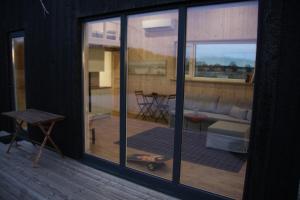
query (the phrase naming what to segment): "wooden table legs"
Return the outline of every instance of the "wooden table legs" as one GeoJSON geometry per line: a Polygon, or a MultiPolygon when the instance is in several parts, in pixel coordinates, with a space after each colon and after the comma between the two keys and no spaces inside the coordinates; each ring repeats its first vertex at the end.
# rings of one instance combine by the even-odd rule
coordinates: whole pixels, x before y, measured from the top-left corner
{"type": "MultiPolygon", "coordinates": [[[[58,147],[54,142],[50,136],[50,135],[55,124],[55,122],[51,122],[50,126],[46,127],[48,126],[42,124],[38,124],[39,129],[40,128],[44,135],[44,139],[35,158],[33,162],[33,166],[36,167],[39,160],[41,156],[42,152],[43,149],[46,144],[47,140],[51,141],[50,142],[54,147],[57,152],[63,157],[65,157],[64,156],[61,151],[58,147]]],[[[24,121],[19,121],[21,122],[16,121],[16,130],[12,138],[8,148],[7,151],[8,154],[10,150],[18,135],[18,132],[23,130],[22,127],[22,125],[24,121]]]]}
{"type": "Polygon", "coordinates": [[[39,160],[41,156],[42,152],[43,149],[46,144],[47,140],[51,141],[50,142],[54,147],[56,151],[60,154],[61,154],[62,157],[64,157],[63,153],[61,151],[58,147],[54,142],[50,136],[51,133],[54,125],[55,125],[55,122],[51,122],[50,126],[46,128],[45,125],[41,124],[38,124],[38,126],[41,130],[45,136],[43,141],[41,145],[37,155],[33,163],[33,166],[36,167],[39,160]]]}
{"type": "Polygon", "coordinates": [[[24,121],[19,121],[21,122],[16,121],[16,128],[15,133],[14,133],[8,148],[6,152],[6,153],[10,153],[9,152],[13,144],[16,140],[18,133],[18,132],[23,130],[22,126],[24,121]]]}

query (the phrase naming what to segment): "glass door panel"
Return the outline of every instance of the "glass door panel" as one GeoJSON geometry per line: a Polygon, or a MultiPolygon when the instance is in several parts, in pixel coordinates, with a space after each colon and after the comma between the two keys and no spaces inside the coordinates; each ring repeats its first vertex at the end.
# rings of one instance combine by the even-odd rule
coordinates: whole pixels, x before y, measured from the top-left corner
{"type": "Polygon", "coordinates": [[[84,26],[83,62],[84,70],[84,77],[85,125],[85,152],[110,161],[118,163],[119,161],[119,128],[120,82],[120,18],[114,18],[112,19],[100,20],[86,23],[84,26]]]}
{"type": "Polygon", "coordinates": [[[167,179],[171,179],[172,175],[175,114],[176,82],[175,78],[176,70],[176,51],[178,39],[178,10],[168,10],[170,11],[156,12],[128,16],[127,48],[128,64],[127,91],[127,166],[131,168],[167,179]]]}
{"type": "Polygon", "coordinates": [[[252,81],[255,67],[258,9],[257,2],[245,2],[243,3],[235,3],[196,7],[189,8],[187,14],[187,51],[188,55],[186,62],[190,68],[186,72],[184,102],[184,109],[182,139],[181,183],[190,186],[235,199],[242,199],[247,159],[247,152],[249,141],[250,127],[252,112],[253,82],[252,81]]]}
{"type": "Polygon", "coordinates": [[[12,61],[14,88],[14,96],[15,110],[22,111],[26,109],[25,82],[25,72],[24,51],[24,37],[13,37],[11,43],[12,41],[12,61]]]}

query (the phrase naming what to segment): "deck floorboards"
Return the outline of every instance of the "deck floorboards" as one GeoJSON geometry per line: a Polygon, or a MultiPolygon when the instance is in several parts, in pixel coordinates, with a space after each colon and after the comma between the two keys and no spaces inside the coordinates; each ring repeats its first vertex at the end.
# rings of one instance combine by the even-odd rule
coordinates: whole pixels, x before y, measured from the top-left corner
{"type": "Polygon", "coordinates": [[[6,154],[7,145],[0,143],[0,200],[14,200],[18,199],[31,200],[42,200],[46,199],[57,200],[86,200],[100,199],[107,200],[122,200],[127,199],[138,200],[146,200],[155,199],[160,200],[176,199],[174,198],[128,181],[89,167],[69,158],[62,159],[57,153],[44,149],[38,168],[32,168],[32,160],[37,150],[34,146],[27,142],[19,142],[20,146],[18,147],[13,146],[10,153],[6,154]]]}

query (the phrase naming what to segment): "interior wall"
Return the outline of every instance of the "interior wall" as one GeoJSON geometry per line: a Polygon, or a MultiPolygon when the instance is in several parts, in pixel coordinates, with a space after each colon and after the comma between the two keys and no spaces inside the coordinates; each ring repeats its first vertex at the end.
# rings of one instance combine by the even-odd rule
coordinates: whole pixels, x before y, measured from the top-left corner
{"type": "Polygon", "coordinates": [[[210,6],[196,7],[188,9],[187,17],[193,19],[198,19],[196,20],[187,20],[187,27],[189,31],[187,33],[187,41],[204,41],[235,40],[256,40],[257,36],[258,11],[257,7],[257,3],[251,3],[248,2],[244,3],[234,3],[235,7],[231,4],[225,5],[216,5],[210,6]]]}

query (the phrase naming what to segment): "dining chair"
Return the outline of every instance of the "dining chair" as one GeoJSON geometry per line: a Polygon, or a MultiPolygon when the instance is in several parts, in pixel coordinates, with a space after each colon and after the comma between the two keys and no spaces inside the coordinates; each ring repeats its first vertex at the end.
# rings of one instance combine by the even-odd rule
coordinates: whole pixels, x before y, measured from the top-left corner
{"type": "Polygon", "coordinates": [[[159,105],[157,105],[158,115],[155,120],[157,122],[158,120],[162,120],[167,122],[168,124],[169,115],[170,101],[176,99],[176,95],[174,94],[170,94],[172,95],[168,95],[167,99],[165,101],[161,101],[159,105]]]}
{"type": "Polygon", "coordinates": [[[139,110],[138,114],[136,115],[136,119],[137,118],[141,117],[142,119],[146,119],[146,118],[151,116],[151,112],[150,109],[151,103],[147,101],[147,100],[142,90],[136,90],[135,93],[135,95],[137,103],[139,110]]]}

